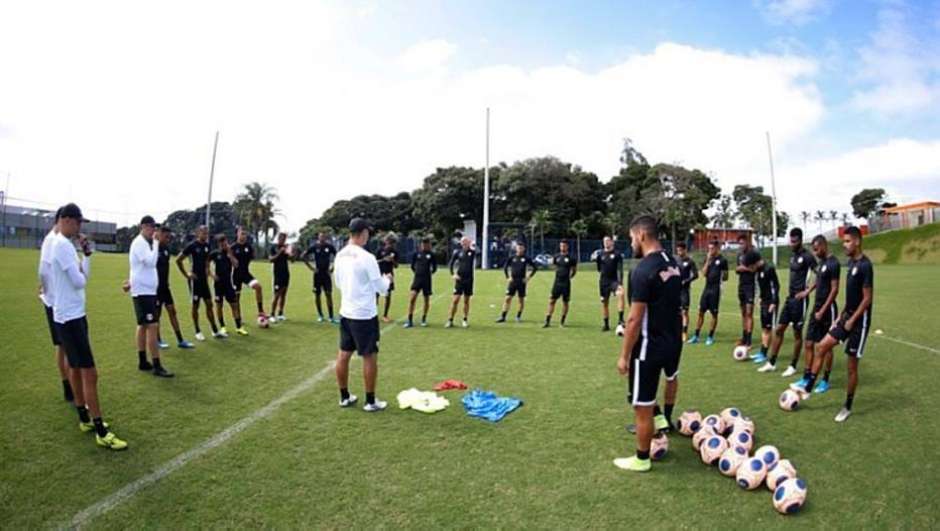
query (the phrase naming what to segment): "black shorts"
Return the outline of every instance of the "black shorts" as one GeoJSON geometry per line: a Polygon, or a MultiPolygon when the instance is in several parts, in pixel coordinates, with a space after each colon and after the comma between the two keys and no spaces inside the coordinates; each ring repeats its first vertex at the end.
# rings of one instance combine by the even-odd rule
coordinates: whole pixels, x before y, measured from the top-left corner
{"type": "Polygon", "coordinates": [[[870,326],[870,314],[866,311],[861,317],[860,322],[856,322],[852,330],[847,332],[844,327],[845,323],[851,316],[847,313],[843,313],[833,328],[827,333],[841,343],[845,343],[845,353],[850,356],[858,358],[863,357],[865,347],[870,326]]]}
{"type": "Polygon", "coordinates": [[[612,294],[616,295],[617,290],[621,287],[621,282],[614,280],[607,280],[601,279],[599,286],[599,293],[602,300],[606,302],[612,294]]]}
{"type": "Polygon", "coordinates": [[[779,304],[776,302],[766,302],[762,301],[760,307],[760,323],[763,330],[771,330],[774,326],[775,311],[771,311],[771,306],[779,304]]]}
{"type": "Polygon", "coordinates": [[[743,307],[746,305],[753,305],[755,301],[755,291],[752,285],[749,289],[738,289],[738,297],[740,306],[743,307]]]}
{"type": "Polygon", "coordinates": [[[701,313],[708,312],[712,313],[713,315],[717,315],[719,311],[721,293],[720,288],[716,287],[712,288],[706,287],[700,298],[700,305],[699,309],[701,313]]]}
{"type": "Polygon", "coordinates": [[[189,284],[191,299],[194,303],[200,300],[211,300],[212,296],[209,290],[208,280],[205,278],[198,277],[190,280],[189,284]]]}
{"type": "Polygon", "coordinates": [[[157,291],[157,307],[168,306],[174,306],[174,300],[171,291],[168,287],[160,287],[157,291]]]}
{"type": "Polygon", "coordinates": [[[688,288],[684,288],[680,290],[680,309],[687,311],[690,307],[691,300],[690,289],[688,288]]]}
{"type": "Polygon", "coordinates": [[[233,278],[234,289],[236,293],[240,293],[243,285],[247,285],[252,286],[256,281],[255,277],[248,271],[240,271],[236,270],[233,274],[232,278],[233,278]]]}
{"type": "Polygon", "coordinates": [[[802,331],[804,324],[807,305],[807,298],[799,300],[792,298],[788,298],[781,309],[778,321],[778,325],[792,325],[795,331],[802,331]]]}
{"type": "Polygon", "coordinates": [[[827,334],[834,323],[838,318],[838,313],[836,305],[834,301],[826,313],[825,312],[822,320],[816,320],[815,315],[819,308],[814,307],[809,319],[805,340],[815,343],[821,341],[827,334]]]}
{"type": "Polygon", "coordinates": [[[511,279],[508,284],[506,291],[506,296],[511,297],[518,295],[519,298],[526,298],[526,282],[521,279],[511,279]]]}
{"type": "Polygon", "coordinates": [[[138,325],[146,325],[153,324],[158,322],[157,305],[157,295],[137,295],[132,297],[136,320],[138,325]]]}
{"type": "Polygon", "coordinates": [[[560,298],[567,304],[570,300],[571,288],[570,283],[563,283],[555,282],[552,288],[550,298],[553,302],[560,298]]]}
{"type": "Polygon", "coordinates": [[[414,277],[409,291],[415,292],[419,292],[425,296],[429,296],[432,295],[432,280],[430,276],[424,278],[420,277],[414,277]]]}
{"type": "Polygon", "coordinates": [[[668,382],[678,378],[681,355],[681,344],[670,354],[659,354],[647,353],[643,356],[632,356],[630,365],[628,399],[633,406],[651,406],[657,402],[657,394],[660,375],[664,374],[668,382]]]}
{"type": "Polygon", "coordinates": [[[474,282],[472,276],[470,279],[466,279],[456,280],[453,293],[456,295],[473,296],[473,286],[474,282]]]}
{"type": "Polygon", "coordinates": [[[55,323],[53,319],[53,308],[50,306],[46,306],[44,305],[47,322],[50,332],[51,339],[54,346],[59,346],[61,343],[57,333],[57,329],[55,323]]]}
{"type": "Polygon", "coordinates": [[[95,364],[90,344],[86,316],[63,323],[56,323],[57,334],[66,352],[70,368],[94,368],[95,364]]]}
{"type": "Polygon", "coordinates": [[[277,291],[282,289],[286,289],[289,287],[290,277],[290,273],[282,273],[278,274],[275,274],[273,280],[273,291],[277,291]]]}
{"type": "Polygon", "coordinates": [[[363,320],[349,319],[341,316],[340,325],[340,334],[339,349],[346,352],[356,352],[361,356],[367,356],[379,353],[379,346],[380,332],[378,318],[374,317],[370,319],[363,320]]]}
{"type": "Polygon", "coordinates": [[[314,273],[313,280],[313,288],[316,294],[324,292],[331,294],[333,289],[331,276],[328,271],[322,272],[318,271],[314,273]]]}
{"type": "Polygon", "coordinates": [[[236,300],[236,288],[229,282],[224,280],[219,282],[214,283],[215,302],[220,303],[226,301],[233,304],[236,300]]]}

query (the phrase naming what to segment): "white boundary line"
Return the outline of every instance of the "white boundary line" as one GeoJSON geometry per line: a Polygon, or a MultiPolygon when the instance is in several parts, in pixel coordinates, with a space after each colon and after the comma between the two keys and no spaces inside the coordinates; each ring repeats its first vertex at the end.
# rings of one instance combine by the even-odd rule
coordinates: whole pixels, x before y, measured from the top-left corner
{"type": "MultiPolygon", "coordinates": [[[[283,405],[310,390],[333,370],[336,363],[334,359],[316,373],[288,390],[268,404],[245,417],[231,426],[214,435],[202,443],[180,454],[156,468],[154,471],[128,484],[75,514],[65,528],[70,529],[79,529],[95,518],[108,512],[132,497],[145,488],[161,480],[195,459],[224,444],[260,420],[270,417],[283,405]]],[[[382,327],[381,334],[386,335],[401,325],[406,317],[382,327]]],[[[432,298],[432,303],[445,294],[441,293],[432,298]]]]}
{"type": "Polygon", "coordinates": [[[888,340],[894,342],[908,346],[937,354],[940,354],[940,350],[929,347],[915,343],[909,341],[887,336],[883,334],[870,334],[869,337],[888,340]]]}

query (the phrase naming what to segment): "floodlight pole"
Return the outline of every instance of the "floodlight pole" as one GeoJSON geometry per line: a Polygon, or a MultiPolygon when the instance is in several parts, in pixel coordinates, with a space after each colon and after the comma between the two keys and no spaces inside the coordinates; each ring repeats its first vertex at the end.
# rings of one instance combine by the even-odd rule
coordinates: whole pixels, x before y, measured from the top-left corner
{"type": "Polygon", "coordinates": [[[774,168],[770,136],[769,131],[765,132],[768,152],[771,183],[772,211],[772,240],[773,244],[772,251],[773,263],[776,268],[778,258],[777,239],[777,215],[776,194],[774,168]]]}
{"type": "Polygon", "coordinates": [[[489,177],[489,141],[490,119],[490,110],[488,106],[486,109],[485,152],[484,186],[483,209],[482,246],[482,269],[488,269],[489,247],[488,239],[489,211],[489,196],[490,192],[489,177]]]}
{"type": "Polygon", "coordinates": [[[208,198],[206,208],[206,219],[205,223],[207,230],[211,230],[210,225],[211,201],[214,177],[214,171],[219,135],[218,129],[215,134],[214,144],[210,169],[210,176],[208,192],[208,198]]]}

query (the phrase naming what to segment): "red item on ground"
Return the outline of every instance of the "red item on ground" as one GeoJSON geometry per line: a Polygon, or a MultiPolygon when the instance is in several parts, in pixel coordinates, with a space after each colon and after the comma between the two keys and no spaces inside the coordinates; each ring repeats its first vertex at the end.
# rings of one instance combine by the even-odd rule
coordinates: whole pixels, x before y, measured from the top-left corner
{"type": "Polygon", "coordinates": [[[469,387],[463,382],[459,380],[448,379],[435,385],[433,389],[435,391],[458,390],[465,390],[469,387]]]}

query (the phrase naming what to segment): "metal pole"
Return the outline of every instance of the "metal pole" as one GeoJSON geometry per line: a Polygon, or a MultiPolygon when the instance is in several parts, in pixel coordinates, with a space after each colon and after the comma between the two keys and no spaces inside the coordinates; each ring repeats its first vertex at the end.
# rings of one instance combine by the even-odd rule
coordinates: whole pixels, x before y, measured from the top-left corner
{"type": "Polygon", "coordinates": [[[490,118],[490,110],[487,106],[486,111],[485,158],[484,183],[483,214],[482,240],[482,267],[486,270],[489,266],[489,234],[488,230],[489,220],[489,196],[490,192],[489,179],[489,140],[490,118]]]}
{"type": "Polygon", "coordinates": [[[215,135],[210,172],[210,178],[208,192],[208,198],[206,208],[206,219],[205,223],[207,230],[211,231],[210,224],[211,201],[214,177],[214,171],[219,135],[219,131],[216,131],[215,135]]]}
{"type": "Polygon", "coordinates": [[[772,212],[772,241],[773,243],[772,252],[773,261],[775,268],[778,262],[777,235],[777,213],[776,194],[774,168],[770,136],[769,131],[765,132],[767,144],[771,182],[772,212]]]}

